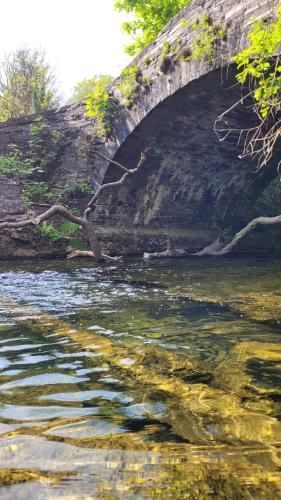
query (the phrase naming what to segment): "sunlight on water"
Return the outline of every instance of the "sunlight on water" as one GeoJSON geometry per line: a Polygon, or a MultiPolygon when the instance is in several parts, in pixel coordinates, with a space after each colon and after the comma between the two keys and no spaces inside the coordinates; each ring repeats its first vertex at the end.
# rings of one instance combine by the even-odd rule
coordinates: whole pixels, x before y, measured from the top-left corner
{"type": "Polygon", "coordinates": [[[281,270],[279,260],[211,260],[147,263],[133,260],[114,266],[67,262],[15,263],[0,263],[0,499],[153,498],[243,499],[281,497],[280,456],[281,432],[280,408],[281,394],[281,295],[280,290],[281,270]]]}

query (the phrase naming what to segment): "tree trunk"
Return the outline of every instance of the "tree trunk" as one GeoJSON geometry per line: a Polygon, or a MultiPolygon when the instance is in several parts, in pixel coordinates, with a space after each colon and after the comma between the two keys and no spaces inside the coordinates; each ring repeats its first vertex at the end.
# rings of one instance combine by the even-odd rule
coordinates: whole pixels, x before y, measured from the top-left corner
{"type": "Polygon", "coordinates": [[[189,253],[183,249],[175,249],[169,238],[167,244],[167,251],[156,253],[145,253],[143,257],[146,259],[157,258],[193,257],[212,256],[223,256],[232,252],[239,242],[259,226],[263,226],[281,224],[281,215],[273,217],[259,217],[252,220],[241,230],[236,234],[230,242],[226,244],[224,237],[220,237],[212,243],[199,252],[195,253],[189,253]]]}
{"type": "Polygon", "coordinates": [[[146,259],[165,258],[181,258],[186,257],[194,255],[187,252],[187,251],[183,249],[178,249],[170,250],[166,250],[162,252],[150,253],[144,253],[143,258],[146,259]]]}
{"type": "Polygon", "coordinates": [[[98,240],[96,232],[94,227],[93,224],[89,223],[90,222],[85,222],[82,227],[83,227],[85,233],[88,239],[93,256],[96,260],[102,260],[102,255],[100,243],[98,240]]]}
{"type": "Polygon", "coordinates": [[[207,256],[218,255],[224,249],[225,245],[225,239],[222,235],[221,237],[217,238],[212,244],[206,247],[202,250],[193,255],[200,256],[207,256]]]}
{"type": "Polygon", "coordinates": [[[241,231],[236,234],[229,244],[228,244],[218,253],[221,255],[225,255],[231,252],[236,245],[246,236],[253,231],[256,227],[266,225],[270,225],[281,224],[281,215],[273,217],[259,217],[254,219],[244,227],[241,231]]]}

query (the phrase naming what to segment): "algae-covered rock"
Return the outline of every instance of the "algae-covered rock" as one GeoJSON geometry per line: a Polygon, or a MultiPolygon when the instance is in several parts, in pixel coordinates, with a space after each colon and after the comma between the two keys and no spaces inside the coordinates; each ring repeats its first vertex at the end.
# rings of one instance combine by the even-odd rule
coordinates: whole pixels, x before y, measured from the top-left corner
{"type": "Polygon", "coordinates": [[[211,379],[211,374],[203,368],[203,363],[198,363],[195,359],[187,358],[184,356],[177,353],[168,352],[158,347],[147,346],[140,357],[139,362],[143,367],[144,370],[149,368],[152,372],[170,377],[176,377],[183,381],[191,383],[197,383],[202,381],[207,382],[211,379]]]}
{"type": "Polygon", "coordinates": [[[233,351],[237,356],[240,360],[245,362],[249,360],[257,358],[266,361],[281,361],[281,344],[270,343],[252,342],[241,342],[243,343],[238,343],[235,347],[233,351]]]}
{"type": "Polygon", "coordinates": [[[36,481],[57,482],[67,477],[68,473],[64,473],[46,472],[37,470],[8,468],[6,469],[0,469],[0,487],[14,485],[20,483],[30,482],[36,481]]]}
{"type": "Polygon", "coordinates": [[[281,293],[277,291],[268,291],[266,292],[257,292],[253,293],[249,292],[245,296],[241,295],[237,298],[239,299],[236,304],[233,304],[233,309],[238,311],[246,316],[250,319],[261,321],[281,321],[281,293]]]}

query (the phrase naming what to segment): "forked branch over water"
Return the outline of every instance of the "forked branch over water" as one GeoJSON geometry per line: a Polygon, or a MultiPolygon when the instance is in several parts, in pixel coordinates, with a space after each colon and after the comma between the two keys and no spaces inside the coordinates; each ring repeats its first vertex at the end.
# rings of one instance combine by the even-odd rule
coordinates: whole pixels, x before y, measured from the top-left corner
{"type": "Polygon", "coordinates": [[[90,215],[94,213],[96,206],[96,201],[105,190],[122,185],[130,175],[136,174],[143,164],[145,160],[145,156],[143,152],[135,169],[130,169],[121,164],[110,159],[95,150],[94,154],[119,167],[125,172],[119,180],[112,182],[100,185],[97,190],[93,195],[84,212],[83,216],[75,216],[69,209],[62,205],[54,205],[40,215],[33,215],[28,219],[20,221],[6,221],[0,222],[0,230],[11,228],[19,229],[29,226],[37,226],[46,221],[56,216],[59,216],[80,226],[83,230],[90,244],[90,251],[76,251],[68,255],[68,258],[83,257],[92,257],[98,260],[108,259],[111,260],[116,260],[116,257],[111,257],[102,253],[100,244],[98,240],[94,224],[89,219],[90,215]]]}

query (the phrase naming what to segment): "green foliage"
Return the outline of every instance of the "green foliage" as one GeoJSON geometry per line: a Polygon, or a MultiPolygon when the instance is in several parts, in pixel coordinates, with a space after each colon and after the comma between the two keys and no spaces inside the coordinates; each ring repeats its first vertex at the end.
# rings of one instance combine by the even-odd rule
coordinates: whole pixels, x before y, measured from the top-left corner
{"type": "Polygon", "coordinates": [[[4,121],[11,118],[15,118],[42,111],[58,105],[60,100],[57,94],[55,77],[49,65],[46,61],[44,52],[25,48],[20,48],[7,56],[2,63],[0,70],[0,121],[4,121]]]}
{"type": "Polygon", "coordinates": [[[89,196],[93,195],[93,189],[90,182],[88,181],[76,181],[72,180],[74,181],[68,181],[64,186],[64,187],[59,189],[59,197],[61,201],[67,203],[71,200],[76,199],[78,199],[82,197],[89,196]]]}
{"type": "Polygon", "coordinates": [[[181,19],[179,23],[180,29],[184,30],[184,29],[188,28],[189,24],[187,20],[183,19],[181,19]]]}
{"type": "Polygon", "coordinates": [[[85,239],[84,239],[78,235],[71,238],[70,242],[69,240],[69,245],[73,251],[78,250],[88,250],[88,246],[85,239]]]}
{"type": "Polygon", "coordinates": [[[53,243],[57,242],[63,238],[67,237],[68,238],[74,236],[77,232],[80,226],[70,221],[66,220],[56,227],[53,223],[49,223],[45,220],[39,227],[38,225],[38,230],[41,235],[45,240],[53,243]]]}
{"type": "Polygon", "coordinates": [[[171,47],[169,42],[167,41],[165,41],[163,45],[162,53],[162,57],[164,57],[170,53],[171,47]]]}
{"type": "Polygon", "coordinates": [[[97,121],[97,136],[101,136],[100,137],[109,135],[112,130],[111,115],[112,111],[114,107],[114,99],[111,93],[108,89],[108,85],[101,81],[98,81],[95,85],[92,91],[88,96],[86,102],[86,115],[91,118],[95,117],[97,121]]]}
{"type": "Polygon", "coordinates": [[[178,57],[179,61],[181,62],[185,62],[191,60],[192,55],[192,51],[188,48],[184,48],[179,52],[178,57]]]}
{"type": "Polygon", "coordinates": [[[237,67],[240,71],[237,75],[237,81],[241,84],[245,84],[248,80],[254,88],[254,98],[258,106],[258,111],[262,119],[265,119],[271,111],[280,111],[281,107],[281,65],[278,58],[274,62],[273,55],[281,51],[281,6],[277,10],[276,22],[268,23],[261,19],[254,21],[253,28],[248,36],[251,45],[245,50],[236,55],[233,59],[236,63],[237,67]]]}
{"type": "Polygon", "coordinates": [[[120,92],[125,101],[125,105],[128,107],[132,106],[136,97],[138,96],[139,88],[140,88],[141,74],[140,70],[138,66],[130,66],[122,71],[121,78],[122,76],[122,80],[118,87],[120,92]]]}
{"type": "Polygon", "coordinates": [[[10,154],[6,155],[0,155],[0,175],[3,175],[7,177],[23,177],[23,175],[27,173],[25,169],[23,167],[23,162],[20,156],[20,155],[19,151],[15,148],[13,148],[13,150],[10,154]]]}
{"type": "Polygon", "coordinates": [[[251,157],[255,159],[257,164],[257,170],[263,169],[269,162],[280,139],[281,133],[280,113],[281,109],[281,62],[280,58],[281,46],[281,6],[278,7],[274,21],[258,19],[252,22],[252,28],[248,36],[250,46],[233,57],[237,65],[238,71],[236,78],[239,84],[246,87],[238,101],[218,117],[217,123],[223,122],[223,135],[220,136],[220,127],[215,126],[216,131],[222,141],[233,131],[228,125],[227,116],[242,105],[246,105],[257,117],[256,125],[246,129],[240,129],[239,143],[244,136],[243,150],[238,157],[242,158],[251,157]]]}
{"type": "Polygon", "coordinates": [[[36,169],[33,164],[30,158],[25,158],[23,154],[16,145],[11,145],[11,153],[7,155],[0,155],[0,175],[3,175],[7,177],[25,179],[30,178],[36,169]]]}
{"type": "Polygon", "coordinates": [[[169,56],[171,49],[170,43],[167,41],[165,41],[163,45],[163,46],[159,61],[160,68],[163,73],[167,73],[166,72],[169,67],[171,63],[171,60],[169,56]]]}
{"type": "Polygon", "coordinates": [[[75,236],[79,228],[79,226],[71,221],[65,220],[59,227],[58,229],[61,235],[65,237],[71,237],[75,236]]]}
{"type": "Polygon", "coordinates": [[[213,59],[214,55],[214,51],[216,42],[223,40],[225,36],[225,32],[224,28],[217,26],[212,24],[209,14],[204,14],[200,16],[198,21],[192,24],[192,30],[197,34],[197,38],[193,41],[193,48],[192,52],[191,59],[196,60],[202,60],[209,61],[213,59]]]}
{"type": "Polygon", "coordinates": [[[150,85],[152,84],[152,79],[148,77],[142,77],[141,81],[142,85],[143,86],[147,88],[151,86],[150,85]]]}
{"type": "Polygon", "coordinates": [[[55,242],[59,241],[61,238],[61,234],[57,228],[55,228],[53,224],[46,221],[45,221],[40,225],[42,226],[38,226],[38,230],[42,237],[46,240],[54,243],[55,242]]]}
{"type": "Polygon", "coordinates": [[[29,130],[29,137],[25,146],[24,150],[19,148],[17,145],[10,145],[11,153],[6,155],[0,155],[0,174],[9,177],[15,177],[26,180],[37,175],[41,177],[43,173],[46,174],[50,166],[56,158],[59,147],[63,138],[63,133],[57,130],[53,130],[50,126],[43,121],[30,125],[29,130]]]}
{"type": "Polygon", "coordinates": [[[47,183],[42,180],[42,175],[46,175],[50,167],[56,158],[58,150],[63,139],[63,133],[53,129],[43,121],[39,121],[29,126],[29,137],[24,148],[20,149],[17,145],[10,145],[11,152],[6,155],[0,155],[0,174],[7,177],[20,179],[22,186],[22,199],[27,204],[31,202],[44,202],[48,203],[52,201],[53,196],[48,187],[47,183]]]}
{"type": "Polygon", "coordinates": [[[53,196],[50,192],[47,184],[44,182],[29,181],[24,183],[22,198],[25,203],[34,202],[49,202],[52,200],[53,196]]]}
{"type": "Polygon", "coordinates": [[[109,75],[96,75],[89,79],[85,79],[75,85],[72,95],[68,101],[68,104],[78,103],[83,100],[89,97],[93,91],[97,84],[100,84],[109,90],[113,80],[113,77],[109,75]]]}
{"type": "Polygon", "coordinates": [[[146,56],[144,59],[144,63],[147,68],[150,64],[151,62],[151,60],[149,56],[146,56]]]}
{"type": "Polygon", "coordinates": [[[135,55],[141,51],[145,46],[154,41],[159,33],[169,21],[171,19],[183,8],[190,3],[192,0],[115,0],[115,8],[119,11],[124,11],[129,14],[133,14],[133,20],[128,21],[123,24],[123,31],[128,34],[134,39],[133,43],[126,47],[126,52],[131,55],[135,55]]]}
{"type": "Polygon", "coordinates": [[[37,174],[40,176],[47,173],[50,167],[56,159],[58,151],[60,147],[64,137],[62,132],[49,126],[46,122],[40,121],[39,123],[33,124],[29,127],[29,137],[27,145],[26,153],[23,155],[25,168],[29,169],[29,175],[32,174],[33,176],[37,174]]]}

